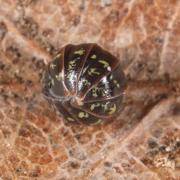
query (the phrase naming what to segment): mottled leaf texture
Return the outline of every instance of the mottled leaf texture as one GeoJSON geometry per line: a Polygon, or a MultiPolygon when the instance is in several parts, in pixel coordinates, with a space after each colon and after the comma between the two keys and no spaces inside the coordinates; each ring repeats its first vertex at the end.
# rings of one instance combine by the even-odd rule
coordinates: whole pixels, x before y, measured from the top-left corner
{"type": "Polygon", "coordinates": [[[0,0],[0,179],[5,180],[180,180],[180,43],[180,0],[175,0],[0,0]],[[118,59],[119,64],[114,63],[108,53],[102,58],[103,51],[100,47],[108,51],[118,59]],[[123,89],[127,80],[127,87],[123,92],[123,89]],[[70,101],[73,96],[79,97],[74,100],[70,101]],[[122,77],[124,72],[126,80],[122,77]],[[85,78],[89,79],[90,85],[85,78]],[[87,86],[82,85],[84,82],[87,86]]]}

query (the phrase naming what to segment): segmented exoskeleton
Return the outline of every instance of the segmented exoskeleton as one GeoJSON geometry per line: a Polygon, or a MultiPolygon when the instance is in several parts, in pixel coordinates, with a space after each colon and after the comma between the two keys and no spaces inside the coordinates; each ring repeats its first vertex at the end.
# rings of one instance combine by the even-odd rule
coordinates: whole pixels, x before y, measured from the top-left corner
{"type": "Polygon", "coordinates": [[[121,109],[121,105],[123,94],[126,84],[125,76],[122,70],[119,62],[117,58],[96,44],[87,43],[87,44],[72,45],[72,44],[67,45],[61,49],[57,55],[53,60],[48,66],[44,76],[43,85],[43,92],[45,96],[49,101],[55,105],[58,110],[65,120],[73,123],[94,124],[100,123],[111,119],[117,115],[121,109]]]}

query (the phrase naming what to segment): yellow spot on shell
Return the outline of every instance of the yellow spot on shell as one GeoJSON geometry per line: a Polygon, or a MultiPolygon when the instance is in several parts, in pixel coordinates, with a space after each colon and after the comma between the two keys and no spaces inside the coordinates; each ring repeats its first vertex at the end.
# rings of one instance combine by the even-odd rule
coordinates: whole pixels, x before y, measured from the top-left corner
{"type": "Polygon", "coordinates": [[[76,51],[75,50],[74,54],[81,55],[83,55],[85,51],[86,50],[81,49],[76,51]]]}
{"type": "Polygon", "coordinates": [[[69,64],[74,65],[75,64],[75,60],[73,60],[69,62],[69,64]]]}
{"type": "Polygon", "coordinates": [[[107,102],[106,103],[101,105],[104,109],[104,112],[108,110],[108,105],[110,102],[109,101],[107,102]]]}
{"type": "Polygon", "coordinates": [[[55,64],[51,63],[50,66],[50,68],[54,70],[56,66],[55,64]]]}
{"type": "Polygon", "coordinates": [[[68,71],[72,70],[74,68],[76,63],[75,60],[71,60],[73,61],[69,61],[68,67],[68,71]]]}
{"type": "Polygon", "coordinates": [[[120,85],[117,81],[118,80],[113,80],[113,82],[119,89],[120,85]]]}
{"type": "Polygon", "coordinates": [[[102,119],[98,119],[97,122],[93,123],[93,125],[96,125],[102,122],[102,119]]]}
{"type": "Polygon", "coordinates": [[[98,104],[93,104],[90,106],[90,110],[92,111],[96,108],[94,107],[99,107],[100,105],[100,103],[96,103],[98,104]]]}
{"type": "Polygon", "coordinates": [[[109,113],[110,115],[116,112],[116,105],[114,104],[112,108],[111,106],[109,113]]]}
{"type": "Polygon", "coordinates": [[[79,112],[78,117],[81,118],[88,118],[89,116],[89,114],[85,112],[79,112]]]}
{"type": "Polygon", "coordinates": [[[98,88],[96,87],[92,89],[92,96],[94,97],[98,97],[97,90],[98,92],[98,88]]]}
{"type": "Polygon", "coordinates": [[[90,108],[92,112],[93,109],[94,111],[95,105],[95,104],[92,104],[90,108]]]}
{"type": "Polygon", "coordinates": [[[92,84],[87,80],[86,79],[83,81],[84,85],[90,86],[92,84]]]}
{"type": "Polygon", "coordinates": [[[91,57],[91,59],[96,59],[97,57],[94,53],[91,57]]]}
{"type": "Polygon", "coordinates": [[[67,119],[72,122],[75,121],[73,118],[69,117],[67,119]]]}
{"type": "Polygon", "coordinates": [[[100,73],[96,71],[96,68],[92,68],[88,71],[88,75],[93,76],[93,74],[100,75],[100,73]]]}
{"type": "Polygon", "coordinates": [[[62,78],[62,74],[60,72],[59,74],[55,76],[58,81],[60,81],[62,78]]]}
{"type": "Polygon", "coordinates": [[[104,60],[99,60],[100,63],[104,65],[103,67],[105,68],[110,67],[108,62],[104,60]]]}

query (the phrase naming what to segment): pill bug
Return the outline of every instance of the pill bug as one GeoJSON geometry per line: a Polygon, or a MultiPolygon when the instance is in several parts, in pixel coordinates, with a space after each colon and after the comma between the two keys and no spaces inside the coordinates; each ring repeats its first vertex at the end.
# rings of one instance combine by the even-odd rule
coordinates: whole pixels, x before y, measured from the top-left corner
{"type": "Polygon", "coordinates": [[[122,70],[118,59],[108,52],[96,44],[91,43],[82,44],[76,45],[69,44],[60,49],[59,53],[56,56],[48,65],[44,75],[43,82],[43,93],[48,100],[54,105],[60,113],[63,118],[66,122],[85,124],[96,124],[106,122],[117,116],[121,108],[122,99],[124,90],[126,86],[126,81],[125,76],[122,70]]]}

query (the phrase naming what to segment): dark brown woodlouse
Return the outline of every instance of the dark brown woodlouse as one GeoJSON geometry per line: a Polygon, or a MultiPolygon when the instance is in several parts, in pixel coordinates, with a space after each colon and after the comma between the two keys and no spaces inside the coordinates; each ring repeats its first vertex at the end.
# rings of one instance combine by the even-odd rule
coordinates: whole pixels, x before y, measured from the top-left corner
{"type": "Polygon", "coordinates": [[[118,114],[121,108],[122,99],[124,90],[126,86],[126,79],[121,67],[118,59],[108,52],[100,47],[99,45],[91,43],[82,44],[76,45],[69,44],[61,48],[59,52],[53,60],[48,66],[44,76],[43,83],[43,93],[47,99],[53,103],[66,121],[74,123],[92,124],[96,124],[104,122],[113,118],[118,114]]]}

